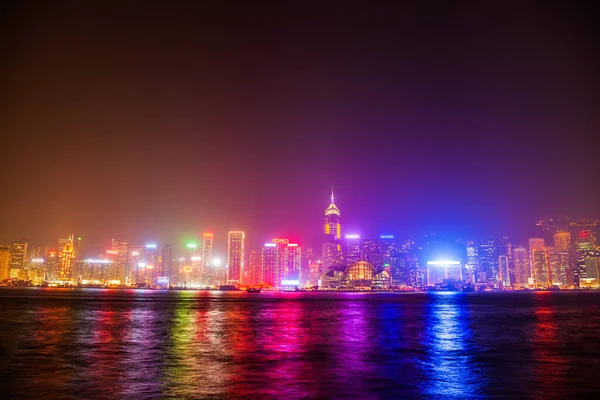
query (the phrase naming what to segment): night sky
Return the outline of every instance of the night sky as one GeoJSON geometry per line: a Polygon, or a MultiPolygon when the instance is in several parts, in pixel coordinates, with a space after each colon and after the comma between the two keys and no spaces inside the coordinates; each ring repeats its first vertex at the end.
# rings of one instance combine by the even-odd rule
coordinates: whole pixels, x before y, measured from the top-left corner
{"type": "Polygon", "coordinates": [[[557,214],[599,217],[598,82],[599,61],[592,33],[594,15],[584,5],[513,2],[465,2],[453,5],[430,4],[390,8],[370,3],[340,3],[328,7],[308,2],[234,5],[221,2],[124,2],[100,1],[6,2],[1,12],[0,127],[2,134],[0,244],[24,237],[37,245],[52,245],[71,231],[84,237],[91,248],[107,246],[111,238],[178,244],[178,240],[212,230],[223,247],[227,229],[246,230],[253,246],[280,234],[310,245],[317,242],[332,185],[345,229],[366,236],[387,233],[413,237],[432,232],[475,238],[508,234],[521,240],[535,232],[535,220],[557,214]]]}

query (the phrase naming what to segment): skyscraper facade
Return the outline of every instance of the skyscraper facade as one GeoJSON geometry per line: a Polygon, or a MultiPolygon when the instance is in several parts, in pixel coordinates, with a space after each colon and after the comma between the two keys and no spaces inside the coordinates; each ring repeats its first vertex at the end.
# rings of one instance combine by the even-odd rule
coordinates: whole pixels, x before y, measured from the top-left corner
{"type": "Polygon", "coordinates": [[[302,278],[301,270],[302,271],[301,265],[302,257],[302,249],[300,245],[296,243],[289,243],[286,247],[286,265],[285,269],[282,274],[282,281],[296,281],[301,282],[302,278]]]}
{"type": "Polygon", "coordinates": [[[174,271],[175,273],[174,267],[173,250],[171,245],[167,244],[162,246],[161,259],[161,268],[162,276],[168,277],[170,282],[175,282],[174,271]]]}
{"type": "Polygon", "coordinates": [[[12,278],[19,279],[27,279],[25,271],[26,262],[27,258],[28,244],[28,240],[23,239],[14,243],[11,248],[10,275],[12,278]]]}
{"type": "Polygon", "coordinates": [[[515,267],[515,284],[519,287],[527,287],[530,282],[529,280],[531,276],[530,272],[530,268],[527,249],[521,246],[513,248],[513,256],[515,267]]]}
{"type": "Polygon", "coordinates": [[[507,287],[511,286],[511,281],[509,269],[509,261],[507,255],[502,254],[498,258],[498,280],[502,285],[502,287],[507,287]]]}
{"type": "Polygon", "coordinates": [[[482,240],[479,246],[478,251],[480,266],[477,282],[495,282],[498,276],[497,249],[496,241],[492,239],[488,239],[486,240],[482,240]]]}
{"type": "MultiPolygon", "coordinates": [[[[506,259],[506,266],[507,272],[503,272],[503,276],[502,277],[505,285],[507,281],[514,282],[515,278],[514,264],[513,255],[513,245],[508,237],[505,236],[500,238],[498,242],[498,256],[504,256],[506,259]]],[[[499,275],[500,273],[500,264],[499,266],[499,275]]]]}
{"type": "Polygon", "coordinates": [[[10,278],[10,270],[11,266],[10,262],[11,256],[11,251],[10,247],[6,246],[0,246],[0,282],[6,279],[10,278]]]}
{"type": "Polygon", "coordinates": [[[202,254],[201,258],[202,268],[203,281],[207,284],[211,285],[214,284],[216,271],[214,269],[213,260],[214,233],[203,233],[202,240],[202,254]]]}
{"type": "Polygon", "coordinates": [[[344,240],[344,251],[345,265],[349,266],[361,260],[361,242],[360,235],[356,234],[346,234],[344,240]]]}
{"type": "Polygon", "coordinates": [[[262,284],[263,280],[262,271],[262,252],[260,253],[256,250],[252,250],[249,252],[248,269],[247,280],[245,283],[249,285],[258,285],[262,284]]]}
{"type": "Polygon", "coordinates": [[[73,270],[75,259],[75,250],[74,235],[72,234],[66,239],[59,239],[59,250],[58,254],[59,268],[60,273],[59,276],[59,280],[66,282],[73,280],[73,270]]]}
{"type": "Polygon", "coordinates": [[[330,206],[325,210],[324,229],[324,240],[322,244],[322,260],[324,268],[327,269],[336,266],[344,265],[342,245],[340,240],[341,236],[341,216],[340,211],[334,203],[333,190],[332,192],[330,206]]]}
{"type": "Polygon", "coordinates": [[[552,285],[552,278],[549,266],[548,254],[546,248],[536,249],[531,250],[531,255],[532,271],[534,287],[540,287],[544,288],[548,287],[552,285]]]}
{"type": "MultiPolygon", "coordinates": [[[[111,246],[111,253],[113,262],[112,265],[112,280],[124,284],[126,280],[127,273],[129,272],[128,255],[128,248],[129,244],[128,241],[112,239],[111,246]]],[[[146,262],[146,269],[153,269],[155,264],[150,263],[154,261],[146,262]],[[148,265],[152,267],[148,268],[148,265]]],[[[148,249],[154,256],[154,248],[148,249]]]]}
{"type": "Polygon", "coordinates": [[[569,251],[561,251],[555,247],[547,247],[548,265],[553,286],[554,285],[565,288],[572,285],[572,279],[569,279],[569,274],[573,273],[570,264],[569,251]]]}
{"type": "Polygon", "coordinates": [[[362,241],[362,259],[374,265],[375,267],[380,268],[383,266],[383,258],[381,253],[379,243],[375,240],[371,239],[367,239],[362,241]]]}
{"type": "Polygon", "coordinates": [[[234,285],[243,283],[242,278],[244,270],[245,242],[245,233],[241,231],[230,231],[228,234],[228,255],[227,278],[228,283],[234,285]]]}
{"type": "Polygon", "coordinates": [[[479,253],[478,245],[474,242],[468,242],[466,246],[466,272],[465,274],[468,281],[473,282],[475,281],[476,275],[480,270],[479,253]]]}
{"type": "Polygon", "coordinates": [[[302,280],[302,247],[295,243],[290,243],[288,239],[282,238],[274,238],[271,243],[265,243],[262,250],[262,272],[265,285],[276,287],[281,287],[283,281],[298,281],[302,280]]]}

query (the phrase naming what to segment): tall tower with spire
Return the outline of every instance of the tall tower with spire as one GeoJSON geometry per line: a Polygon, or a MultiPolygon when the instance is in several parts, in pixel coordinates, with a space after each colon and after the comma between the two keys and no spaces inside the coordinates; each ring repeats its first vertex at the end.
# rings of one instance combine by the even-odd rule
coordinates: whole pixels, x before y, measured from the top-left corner
{"type": "Polygon", "coordinates": [[[325,211],[324,230],[325,235],[332,240],[338,239],[339,240],[341,236],[340,211],[334,203],[334,198],[333,189],[332,187],[331,198],[331,202],[329,206],[325,211]]]}
{"type": "Polygon", "coordinates": [[[334,203],[334,199],[333,188],[332,188],[330,204],[325,211],[324,228],[324,240],[322,244],[322,256],[323,268],[326,269],[337,266],[343,265],[343,255],[340,238],[341,238],[341,218],[340,211],[334,203]]]}

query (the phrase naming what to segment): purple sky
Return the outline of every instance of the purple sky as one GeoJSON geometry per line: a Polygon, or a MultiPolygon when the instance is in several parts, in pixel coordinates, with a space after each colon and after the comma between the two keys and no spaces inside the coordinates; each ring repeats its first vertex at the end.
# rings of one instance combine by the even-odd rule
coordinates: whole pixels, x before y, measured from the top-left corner
{"type": "Polygon", "coordinates": [[[180,237],[213,230],[223,245],[227,229],[245,229],[254,245],[277,235],[287,235],[305,244],[317,243],[332,184],[344,219],[344,229],[368,235],[391,232],[403,236],[439,232],[471,237],[507,234],[522,238],[535,232],[535,220],[554,214],[599,216],[598,98],[598,59],[593,48],[591,10],[576,4],[557,6],[544,2],[485,5],[470,2],[449,6],[373,6],[368,3],[332,7],[300,5],[206,5],[170,2],[159,5],[97,1],[16,4],[3,4],[0,36],[2,41],[0,130],[3,134],[0,244],[24,237],[39,245],[48,244],[72,231],[89,238],[90,247],[102,247],[112,238],[177,243],[180,237]]]}

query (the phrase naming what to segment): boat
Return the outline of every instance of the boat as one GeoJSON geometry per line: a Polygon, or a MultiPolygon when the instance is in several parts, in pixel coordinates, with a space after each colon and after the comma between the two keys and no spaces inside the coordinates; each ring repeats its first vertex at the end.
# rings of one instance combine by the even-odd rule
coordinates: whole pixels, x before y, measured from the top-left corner
{"type": "Polygon", "coordinates": [[[245,290],[249,293],[260,293],[261,289],[262,288],[248,288],[245,290]]]}

